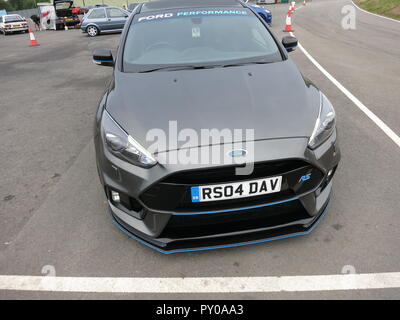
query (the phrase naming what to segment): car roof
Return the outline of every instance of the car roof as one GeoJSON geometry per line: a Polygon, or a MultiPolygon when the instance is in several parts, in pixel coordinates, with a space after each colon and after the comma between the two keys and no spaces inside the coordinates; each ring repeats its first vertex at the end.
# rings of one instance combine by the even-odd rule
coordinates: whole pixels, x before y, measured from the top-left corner
{"type": "Polygon", "coordinates": [[[7,15],[3,15],[0,17],[4,17],[4,21],[6,17],[15,16],[17,16],[22,19],[24,18],[20,15],[18,14],[5,14],[7,15]]]}
{"type": "Polygon", "coordinates": [[[243,7],[243,4],[236,0],[160,0],[158,1],[153,1],[144,3],[141,9],[141,12],[145,12],[162,10],[171,9],[183,9],[201,7],[243,7]]]}
{"type": "Polygon", "coordinates": [[[115,8],[123,10],[125,10],[121,8],[116,6],[103,6],[105,7],[101,6],[96,7],[98,6],[91,8],[88,10],[91,11],[99,9],[104,9],[102,10],[110,8],[115,8]]]}

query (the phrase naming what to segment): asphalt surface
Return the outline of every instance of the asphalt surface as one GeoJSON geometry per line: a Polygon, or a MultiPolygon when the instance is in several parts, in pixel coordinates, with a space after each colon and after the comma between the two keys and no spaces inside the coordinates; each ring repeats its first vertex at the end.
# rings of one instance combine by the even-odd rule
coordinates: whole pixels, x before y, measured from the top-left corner
{"type": "MultiPolygon", "coordinates": [[[[357,273],[400,272],[400,212],[398,204],[400,192],[400,149],[317,69],[299,49],[290,55],[303,74],[314,82],[328,97],[336,108],[342,160],[334,181],[334,193],[329,213],[311,235],[256,245],[205,252],[163,255],[128,238],[112,225],[95,167],[92,133],[95,109],[112,69],[96,66],[90,61],[93,48],[107,47],[116,49],[120,35],[106,35],[91,39],[76,30],[35,32],[40,47],[29,47],[29,36],[24,34],[0,37],[0,268],[0,275],[42,275],[42,268],[47,265],[54,266],[57,276],[86,277],[195,277],[313,275],[340,274],[345,265],[353,265],[357,273]]],[[[293,17],[295,34],[309,53],[340,82],[398,134],[400,134],[400,24],[358,11],[356,30],[342,30],[342,7],[352,3],[347,0],[318,0],[297,11],[293,17]]],[[[369,298],[400,299],[400,289],[384,289],[302,293],[250,294],[94,294],[10,291],[0,291],[0,298],[211,298],[344,298],[348,299],[369,298]]],[[[287,5],[270,6],[273,13],[273,30],[282,38],[287,5]]]]}

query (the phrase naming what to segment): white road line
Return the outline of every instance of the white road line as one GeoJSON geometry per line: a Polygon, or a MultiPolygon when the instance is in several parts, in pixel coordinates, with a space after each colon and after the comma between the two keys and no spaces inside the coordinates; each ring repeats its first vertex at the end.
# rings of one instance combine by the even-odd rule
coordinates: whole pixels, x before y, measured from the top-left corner
{"type": "Polygon", "coordinates": [[[63,277],[6,275],[0,276],[0,290],[40,291],[61,292],[123,293],[229,293],[252,292],[258,293],[275,292],[293,292],[316,291],[349,290],[374,289],[400,288],[400,271],[391,273],[348,274],[332,275],[298,276],[268,277],[221,277],[199,278],[113,278],[91,277],[63,277]]]}
{"type": "Polygon", "coordinates": [[[395,22],[400,23],[400,21],[398,20],[383,16],[378,14],[372,13],[361,8],[357,5],[353,2],[355,1],[351,1],[354,6],[360,10],[371,15],[372,15],[382,18],[395,22]]]}
{"type": "MultiPolygon", "coordinates": [[[[363,112],[392,140],[400,148],[400,137],[390,128],[377,116],[369,109],[357,98],[338,81],[325,69],[307,52],[303,46],[299,42],[298,46],[309,60],[342,92],[363,112]]],[[[289,33],[294,36],[293,32],[289,33]]]]}

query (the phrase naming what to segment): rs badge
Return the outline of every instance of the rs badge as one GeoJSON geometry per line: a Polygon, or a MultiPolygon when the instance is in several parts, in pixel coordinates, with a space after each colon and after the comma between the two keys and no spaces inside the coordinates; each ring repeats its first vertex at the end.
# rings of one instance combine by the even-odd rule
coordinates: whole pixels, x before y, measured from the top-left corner
{"type": "Polygon", "coordinates": [[[299,182],[303,182],[309,180],[311,177],[311,173],[304,175],[299,179],[299,182]]]}

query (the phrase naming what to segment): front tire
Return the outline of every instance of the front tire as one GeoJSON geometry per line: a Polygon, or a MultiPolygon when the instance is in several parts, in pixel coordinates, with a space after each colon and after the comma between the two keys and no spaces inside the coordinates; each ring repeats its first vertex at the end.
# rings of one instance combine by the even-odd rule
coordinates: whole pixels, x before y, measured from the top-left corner
{"type": "Polygon", "coordinates": [[[90,25],[92,26],[88,26],[86,30],[87,34],[91,37],[94,37],[98,35],[99,34],[99,30],[96,26],[90,25]]]}

